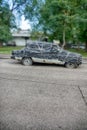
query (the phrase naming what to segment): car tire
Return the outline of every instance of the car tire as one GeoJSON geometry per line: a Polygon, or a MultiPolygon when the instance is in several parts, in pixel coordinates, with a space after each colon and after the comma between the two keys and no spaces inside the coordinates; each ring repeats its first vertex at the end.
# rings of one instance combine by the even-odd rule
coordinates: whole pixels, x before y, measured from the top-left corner
{"type": "Polygon", "coordinates": [[[33,63],[31,58],[23,58],[22,60],[22,64],[26,66],[31,66],[33,63]]]}
{"type": "Polygon", "coordinates": [[[76,68],[79,66],[75,63],[71,62],[67,62],[66,64],[65,62],[65,67],[68,68],[72,68],[70,69],[76,68]]]}

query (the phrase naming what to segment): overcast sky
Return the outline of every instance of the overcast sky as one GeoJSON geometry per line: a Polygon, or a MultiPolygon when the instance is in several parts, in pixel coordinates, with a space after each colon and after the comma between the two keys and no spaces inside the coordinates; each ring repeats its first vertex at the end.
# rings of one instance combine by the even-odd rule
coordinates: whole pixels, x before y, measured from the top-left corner
{"type": "Polygon", "coordinates": [[[21,17],[20,28],[24,30],[31,29],[30,25],[28,20],[25,20],[24,16],[21,17]]]}
{"type": "MultiPolygon", "coordinates": [[[[21,17],[21,21],[20,18],[17,12],[16,11],[15,9],[14,14],[16,18],[16,20],[17,26],[18,26],[22,29],[24,30],[31,29],[31,27],[28,20],[25,20],[24,16],[21,17]]],[[[9,4],[10,6],[10,10],[12,7],[12,1],[14,0],[6,0],[9,4]]]]}

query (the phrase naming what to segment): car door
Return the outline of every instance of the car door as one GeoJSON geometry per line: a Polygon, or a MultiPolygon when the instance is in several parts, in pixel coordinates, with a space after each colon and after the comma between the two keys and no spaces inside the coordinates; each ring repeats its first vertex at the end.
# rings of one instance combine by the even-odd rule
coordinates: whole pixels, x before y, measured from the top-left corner
{"type": "Polygon", "coordinates": [[[62,64],[63,64],[63,60],[62,62],[59,57],[60,53],[60,47],[57,45],[51,44],[49,45],[44,45],[43,47],[44,49],[43,54],[44,62],[49,63],[62,64]]]}
{"type": "Polygon", "coordinates": [[[53,45],[51,51],[51,53],[52,59],[56,60],[54,61],[55,63],[64,64],[65,63],[65,59],[67,54],[67,52],[65,51],[57,45],[53,45]]]}
{"type": "Polygon", "coordinates": [[[51,58],[58,61],[58,57],[60,50],[58,47],[58,45],[52,45],[52,47],[50,51],[51,58]]]}
{"type": "Polygon", "coordinates": [[[31,57],[32,59],[32,57],[37,58],[41,58],[41,51],[40,50],[37,42],[33,42],[29,44],[26,51],[27,55],[31,57]]]}
{"type": "Polygon", "coordinates": [[[42,57],[45,61],[47,59],[51,59],[52,58],[51,53],[51,46],[53,45],[45,43],[43,45],[42,53],[42,57]]]}

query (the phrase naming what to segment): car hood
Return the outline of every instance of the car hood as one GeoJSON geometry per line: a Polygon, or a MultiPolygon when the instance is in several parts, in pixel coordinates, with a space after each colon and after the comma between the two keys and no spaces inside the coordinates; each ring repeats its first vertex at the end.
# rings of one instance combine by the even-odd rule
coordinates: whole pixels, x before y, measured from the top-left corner
{"type": "Polygon", "coordinates": [[[23,49],[19,50],[14,50],[13,49],[12,54],[19,54],[23,51],[25,50],[23,49]]]}
{"type": "Polygon", "coordinates": [[[81,55],[82,54],[71,52],[68,54],[74,57],[80,57],[81,55]]]}
{"type": "Polygon", "coordinates": [[[82,55],[81,54],[73,52],[68,51],[66,50],[62,50],[62,53],[65,53],[66,55],[70,55],[74,57],[78,57],[82,55]]]}

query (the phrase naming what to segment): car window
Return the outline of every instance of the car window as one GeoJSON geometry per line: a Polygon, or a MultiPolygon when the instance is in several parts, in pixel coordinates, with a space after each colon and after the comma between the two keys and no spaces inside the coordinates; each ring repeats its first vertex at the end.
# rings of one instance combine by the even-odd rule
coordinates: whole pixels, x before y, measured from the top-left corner
{"type": "Polygon", "coordinates": [[[29,47],[32,49],[37,48],[39,47],[35,44],[30,44],[29,47]]]}
{"type": "Polygon", "coordinates": [[[51,46],[53,45],[49,44],[43,44],[43,49],[46,50],[50,51],[51,50],[51,46]]]}
{"type": "Polygon", "coordinates": [[[33,43],[29,45],[29,48],[32,49],[38,49],[38,45],[34,43],[33,43]]]}
{"type": "Polygon", "coordinates": [[[37,43],[33,42],[35,43],[32,42],[32,43],[28,45],[29,50],[32,52],[39,52],[40,50],[40,49],[37,43]]]}
{"type": "Polygon", "coordinates": [[[39,48],[43,48],[43,43],[41,42],[38,43],[39,48]]]}
{"type": "Polygon", "coordinates": [[[54,52],[59,52],[59,48],[58,45],[53,45],[51,51],[54,52]]]}

